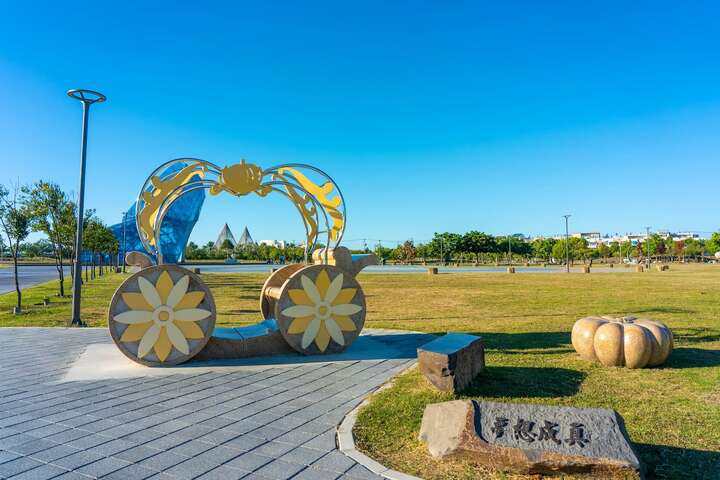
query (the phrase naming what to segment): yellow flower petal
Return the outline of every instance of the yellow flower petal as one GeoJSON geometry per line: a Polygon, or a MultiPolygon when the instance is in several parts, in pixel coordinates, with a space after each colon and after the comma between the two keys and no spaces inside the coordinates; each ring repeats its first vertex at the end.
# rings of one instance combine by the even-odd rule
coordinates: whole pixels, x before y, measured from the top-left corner
{"type": "Polygon", "coordinates": [[[342,289],[340,292],[331,303],[334,305],[350,303],[354,297],[357,291],[357,288],[348,288],[346,289],[342,289]]]}
{"type": "Polygon", "coordinates": [[[361,311],[362,307],[358,305],[352,304],[341,304],[337,305],[331,306],[332,310],[332,314],[337,315],[352,315],[361,311]]]}
{"type": "Polygon", "coordinates": [[[138,323],[129,325],[127,329],[123,333],[120,339],[121,342],[134,342],[139,341],[151,325],[150,321],[145,323],[138,323]]]}
{"type": "Polygon", "coordinates": [[[180,330],[186,338],[191,339],[201,339],[205,337],[203,330],[194,322],[178,322],[174,324],[180,329],[180,330]]]}
{"type": "Polygon", "coordinates": [[[304,332],[307,328],[310,322],[313,320],[314,316],[308,316],[304,317],[295,318],[290,324],[287,333],[290,334],[298,334],[304,332]]]}
{"type": "Polygon", "coordinates": [[[187,290],[189,283],[189,276],[185,275],[172,287],[165,302],[169,307],[174,308],[183,298],[187,290]]]}
{"type": "Polygon", "coordinates": [[[168,272],[164,270],[160,275],[157,281],[155,286],[161,300],[161,304],[166,304],[169,294],[173,287],[173,282],[168,272]]]}
{"type": "Polygon", "coordinates": [[[310,345],[317,335],[319,331],[322,324],[321,320],[315,317],[310,323],[306,329],[301,340],[301,347],[306,348],[310,345]]]}
{"type": "Polygon", "coordinates": [[[322,298],[317,286],[305,275],[301,275],[301,278],[300,278],[303,289],[310,299],[313,305],[316,305],[322,302],[322,298]]]}
{"type": "Polygon", "coordinates": [[[349,316],[332,315],[332,319],[336,322],[342,331],[355,331],[357,328],[354,322],[350,318],[349,316]]]}
{"type": "Polygon", "coordinates": [[[164,362],[168,356],[171,350],[172,346],[170,340],[167,335],[165,328],[161,328],[159,336],[154,346],[154,350],[158,358],[162,362],[164,362]]]}
{"type": "Polygon", "coordinates": [[[140,293],[134,293],[130,292],[128,293],[122,293],[121,295],[123,300],[126,304],[131,310],[140,310],[151,311],[155,309],[145,300],[144,296],[140,293]]]}
{"type": "Polygon", "coordinates": [[[202,320],[211,316],[212,312],[202,309],[192,308],[188,309],[178,310],[174,312],[174,320],[182,322],[183,321],[198,321],[202,320]]]}
{"type": "Polygon", "coordinates": [[[174,307],[175,310],[180,310],[194,308],[198,306],[203,300],[206,292],[200,291],[193,291],[185,294],[185,295],[174,307]]]}
{"type": "Polygon", "coordinates": [[[339,273],[332,281],[326,291],[324,298],[326,302],[331,303],[334,301],[338,294],[341,290],[343,282],[343,274],[339,273]]]}
{"type": "Polygon", "coordinates": [[[299,305],[313,305],[313,303],[305,291],[300,289],[291,289],[288,291],[290,298],[294,304],[299,305]]]}
{"type": "Polygon", "coordinates": [[[344,346],[345,342],[344,337],[338,325],[332,318],[327,318],[324,324],[331,338],[337,343],[344,346]]]}
{"type": "Polygon", "coordinates": [[[323,322],[321,326],[315,339],[315,343],[321,352],[324,352],[329,344],[330,336],[327,331],[323,322]]]}
{"type": "Polygon", "coordinates": [[[180,329],[172,323],[167,323],[165,329],[170,340],[175,348],[185,355],[189,354],[189,345],[186,339],[180,329]]]}
{"type": "Polygon", "coordinates": [[[160,334],[160,327],[154,323],[147,331],[143,336],[139,344],[138,349],[138,357],[141,358],[145,357],[152,349],[157,341],[160,334]]]}
{"type": "MultiPolygon", "coordinates": [[[[315,284],[319,292],[321,298],[324,299],[327,291],[330,284],[330,280],[328,274],[326,270],[321,270],[321,271],[316,278],[315,284]]],[[[314,303],[320,303],[319,301],[314,303]]]]}
{"type": "Polygon", "coordinates": [[[315,313],[315,309],[313,306],[305,305],[295,305],[282,310],[281,314],[291,317],[304,317],[313,315],[315,313]]]}
{"type": "Polygon", "coordinates": [[[125,324],[132,324],[143,323],[148,322],[153,320],[153,316],[152,312],[141,310],[129,310],[113,317],[114,321],[125,324]]]}
{"type": "Polygon", "coordinates": [[[143,296],[148,303],[154,308],[156,308],[162,304],[161,298],[156,289],[148,280],[143,277],[138,277],[138,285],[143,296]]]}

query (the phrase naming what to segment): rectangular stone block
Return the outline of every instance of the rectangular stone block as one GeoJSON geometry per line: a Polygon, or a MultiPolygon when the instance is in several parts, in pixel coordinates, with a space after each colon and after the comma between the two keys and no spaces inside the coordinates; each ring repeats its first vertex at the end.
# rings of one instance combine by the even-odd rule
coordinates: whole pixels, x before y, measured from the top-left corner
{"type": "Polygon", "coordinates": [[[420,370],[431,383],[440,390],[459,392],[468,386],[472,381],[484,368],[484,345],[481,337],[462,333],[449,333],[422,346],[417,349],[418,362],[420,370]]]}
{"type": "Polygon", "coordinates": [[[633,478],[642,478],[642,466],[629,441],[622,416],[610,409],[564,407],[490,402],[475,400],[460,400],[428,405],[425,410],[420,431],[420,440],[426,443],[431,454],[436,458],[455,457],[490,468],[528,475],[541,474],[589,474],[596,478],[605,478],[618,475],[633,478]]]}

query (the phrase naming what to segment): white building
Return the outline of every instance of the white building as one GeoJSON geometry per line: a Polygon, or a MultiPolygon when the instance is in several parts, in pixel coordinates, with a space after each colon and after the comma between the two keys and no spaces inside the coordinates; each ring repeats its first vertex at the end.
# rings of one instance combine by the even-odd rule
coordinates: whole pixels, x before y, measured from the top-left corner
{"type": "Polygon", "coordinates": [[[275,247],[280,249],[284,249],[286,246],[286,241],[282,240],[259,240],[257,244],[264,245],[271,247],[275,247]]]}

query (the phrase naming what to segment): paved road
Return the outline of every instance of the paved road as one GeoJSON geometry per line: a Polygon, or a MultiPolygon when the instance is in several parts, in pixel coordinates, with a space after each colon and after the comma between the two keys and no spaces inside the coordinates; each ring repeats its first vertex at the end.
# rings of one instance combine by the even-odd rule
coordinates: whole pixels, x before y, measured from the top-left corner
{"type": "MultiPolygon", "coordinates": [[[[19,273],[21,289],[52,280],[56,279],[58,275],[56,268],[51,265],[47,266],[19,266],[19,273]]],[[[15,290],[14,273],[12,266],[5,268],[0,268],[0,294],[6,293],[15,290]]],[[[69,266],[64,269],[67,276],[70,272],[69,266]]]]}
{"type": "Polygon", "coordinates": [[[364,332],[401,352],[394,358],[306,364],[301,356],[296,364],[224,367],[215,371],[189,366],[186,373],[119,379],[64,381],[64,375],[89,344],[111,344],[107,329],[2,328],[0,336],[0,478],[25,479],[77,479],[98,478],[132,480],[152,479],[297,480],[382,480],[336,449],[336,428],[346,414],[382,383],[415,361],[415,348],[429,339],[426,335],[364,332]]]}

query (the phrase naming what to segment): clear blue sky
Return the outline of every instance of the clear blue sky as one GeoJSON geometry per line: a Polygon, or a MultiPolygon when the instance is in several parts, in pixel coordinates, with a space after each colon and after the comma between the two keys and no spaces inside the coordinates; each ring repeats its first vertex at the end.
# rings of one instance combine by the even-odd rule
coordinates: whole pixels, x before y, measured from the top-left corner
{"type": "MultiPolygon", "coordinates": [[[[480,229],[492,233],[552,234],[563,230],[563,213],[572,213],[571,229],[609,233],[658,229],[713,231],[720,226],[715,202],[720,181],[720,8],[712,2],[472,2],[229,2],[3,2],[0,18],[0,157],[3,181],[55,180],[68,190],[77,190],[81,106],[64,96],[67,89],[78,87],[101,90],[109,102],[92,108],[85,203],[111,224],[133,200],[146,176],[159,163],[180,156],[200,157],[222,165],[245,159],[265,167],[282,161],[316,164],[336,178],[347,198],[349,222],[346,239],[428,239],[435,231],[480,229]]],[[[280,202],[216,197],[208,200],[192,238],[203,242],[214,238],[225,220],[238,236],[246,223],[255,238],[301,239],[303,230],[291,207],[280,202]]]]}

